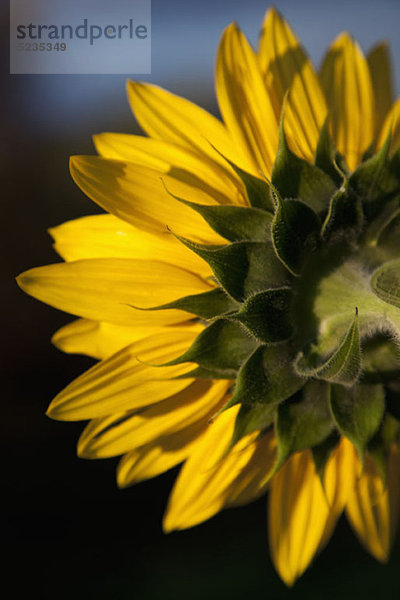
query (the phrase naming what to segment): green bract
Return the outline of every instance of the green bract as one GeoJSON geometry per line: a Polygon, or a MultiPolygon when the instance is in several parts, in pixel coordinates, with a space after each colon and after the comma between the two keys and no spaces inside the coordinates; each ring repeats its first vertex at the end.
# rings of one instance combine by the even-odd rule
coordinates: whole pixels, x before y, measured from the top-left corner
{"type": "Polygon", "coordinates": [[[191,361],[199,365],[189,376],[232,379],[232,397],[227,406],[240,404],[231,446],[248,433],[274,428],[278,449],[274,473],[294,452],[311,448],[317,472],[322,477],[327,459],[343,434],[353,442],[363,461],[365,451],[369,451],[384,473],[385,458],[390,444],[399,430],[400,406],[400,176],[400,152],[389,157],[390,138],[376,154],[366,158],[352,174],[333,147],[326,124],[322,129],[313,166],[298,157],[289,149],[281,123],[279,147],[270,182],[258,179],[229,163],[243,181],[249,201],[248,207],[198,205],[179,199],[201,215],[214,230],[228,241],[222,246],[201,245],[182,238],[178,239],[210,265],[218,285],[214,291],[184,298],[159,308],[179,308],[211,321],[185,354],[169,364],[191,361]]]}

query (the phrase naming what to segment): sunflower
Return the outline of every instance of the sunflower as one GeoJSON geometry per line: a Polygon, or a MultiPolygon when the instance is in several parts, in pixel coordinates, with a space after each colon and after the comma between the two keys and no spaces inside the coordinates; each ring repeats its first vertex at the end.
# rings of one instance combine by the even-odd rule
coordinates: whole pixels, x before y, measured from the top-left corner
{"type": "Polygon", "coordinates": [[[30,270],[19,276],[20,287],[33,296],[79,318],[55,333],[53,343],[67,353],[83,353],[100,361],[64,389],[50,404],[48,416],[61,420],[90,420],[78,442],[78,454],[86,459],[122,456],[117,469],[118,486],[126,487],[183,463],[164,516],[164,531],[193,527],[227,507],[245,504],[268,492],[269,536],[272,559],[282,579],[290,586],[328,541],[343,511],[364,547],[381,562],[388,559],[400,510],[399,420],[400,416],[400,167],[400,100],[393,104],[388,49],[379,43],[365,59],[357,43],[345,32],[333,40],[318,74],[288,24],[273,8],[266,13],[257,53],[234,23],[222,35],[216,65],[216,87],[222,121],[188,101],[153,85],[129,81],[127,89],[130,106],[148,137],[107,133],[93,137],[99,156],[73,156],[70,173],[79,187],[108,213],[70,221],[50,230],[63,262],[30,270]]]}

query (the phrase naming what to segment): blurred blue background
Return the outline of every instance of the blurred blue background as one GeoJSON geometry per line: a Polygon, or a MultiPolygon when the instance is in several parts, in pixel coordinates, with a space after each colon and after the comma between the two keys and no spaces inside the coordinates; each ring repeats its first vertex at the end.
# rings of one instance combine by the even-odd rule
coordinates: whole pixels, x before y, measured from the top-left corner
{"type": "MultiPolygon", "coordinates": [[[[50,400],[65,385],[93,363],[89,358],[63,355],[50,345],[51,333],[72,318],[23,295],[15,286],[14,275],[30,267],[58,261],[45,230],[52,225],[98,210],[71,181],[68,170],[69,155],[93,153],[91,134],[102,131],[138,132],[125,98],[125,76],[9,76],[8,71],[8,2],[1,0],[1,122],[2,226],[0,262],[4,282],[2,286],[2,390],[0,443],[3,451],[3,499],[6,503],[4,542],[15,571],[11,598],[28,598],[35,592],[40,599],[193,600],[233,600],[247,598],[332,600],[353,598],[396,600],[400,597],[400,545],[396,546],[388,566],[379,565],[362,550],[343,519],[330,544],[292,591],[285,588],[276,575],[268,557],[264,498],[245,508],[230,510],[194,530],[165,536],[161,532],[161,515],[176,471],[123,492],[116,489],[114,477],[115,460],[86,462],[75,457],[75,444],[83,424],[52,422],[43,415],[50,400]]],[[[216,112],[213,78],[215,52],[222,29],[235,19],[254,44],[268,3],[258,0],[152,0],[152,74],[144,78],[187,97],[216,112]]],[[[400,80],[400,0],[360,1],[277,0],[276,5],[284,13],[318,65],[328,44],[344,28],[352,32],[365,50],[382,38],[391,42],[398,88],[400,80]]]]}
{"type": "MultiPolygon", "coordinates": [[[[152,0],[152,74],[137,78],[154,82],[203,104],[214,107],[213,75],[215,55],[220,35],[224,27],[232,21],[237,21],[252,43],[256,45],[261,22],[268,4],[263,0],[152,0]]],[[[40,135],[53,137],[56,129],[58,135],[72,137],[85,131],[89,134],[95,130],[121,127],[121,123],[130,118],[124,92],[125,76],[96,76],[29,76],[22,79],[24,91],[19,97],[16,108],[28,128],[34,132],[36,126],[40,127],[40,135]]],[[[290,22],[308,50],[316,66],[319,65],[328,44],[341,31],[345,29],[351,32],[366,52],[377,40],[385,39],[390,42],[393,55],[400,57],[400,2],[396,0],[362,0],[326,2],[322,0],[279,0],[276,5],[290,22]]],[[[395,65],[396,82],[400,82],[400,58],[395,65]]],[[[126,74],[135,78],[135,74],[126,74]]]]}

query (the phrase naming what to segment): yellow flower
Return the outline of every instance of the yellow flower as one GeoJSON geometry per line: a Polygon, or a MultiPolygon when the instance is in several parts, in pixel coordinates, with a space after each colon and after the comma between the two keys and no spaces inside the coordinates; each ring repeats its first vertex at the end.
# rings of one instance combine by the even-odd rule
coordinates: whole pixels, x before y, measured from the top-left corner
{"type": "Polygon", "coordinates": [[[101,361],[61,392],[50,405],[48,415],[58,420],[90,420],[78,442],[78,454],[87,459],[122,455],[117,474],[118,486],[124,487],[159,474],[183,462],[164,517],[164,531],[188,528],[211,517],[224,508],[249,502],[269,490],[269,535],[272,558],[282,579],[290,586],[327,542],[343,510],[365,548],[379,560],[387,561],[400,510],[400,466],[398,436],[398,361],[393,348],[398,339],[400,297],[392,284],[400,279],[396,258],[400,185],[395,151],[400,142],[400,100],[393,104],[387,47],[381,43],[365,58],[357,43],[345,32],[333,41],[318,75],[288,24],[273,8],[266,14],[258,52],[254,52],[234,23],[223,32],[217,58],[216,87],[223,122],[191,103],[151,84],[128,82],[128,98],[138,121],[149,137],[106,133],[93,138],[99,156],[76,156],[71,158],[71,174],[80,188],[108,213],[70,221],[50,230],[56,249],[65,262],[33,269],[19,276],[20,287],[37,298],[80,318],[55,333],[53,343],[67,353],[84,353],[101,361]]]}

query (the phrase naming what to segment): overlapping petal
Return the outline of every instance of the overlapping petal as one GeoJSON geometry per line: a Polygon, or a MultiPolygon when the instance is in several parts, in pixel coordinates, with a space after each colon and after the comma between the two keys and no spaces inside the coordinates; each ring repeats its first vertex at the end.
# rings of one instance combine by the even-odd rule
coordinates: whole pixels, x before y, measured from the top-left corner
{"type": "Polygon", "coordinates": [[[367,62],[358,44],[346,32],[337,37],[331,46],[322,64],[320,75],[322,87],[326,97],[331,118],[333,135],[336,146],[339,151],[345,158],[350,169],[354,169],[360,162],[363,155],[373,142],[374,136],[374,98],[369,67],[367,62]]]}
{"type": "Polygon", "coordinates": [[[145,324],[149,322],[166,324],[187,320],[190,316],[182,311],[153,311],[150,318],[148,312],[137,310],[134,306],[144,308],[170,302],[183,296],[204,292],[213,288],[209,282],[186,270],[158,261],[151,261],[135,259],[109,258],[98,258],[50,265],[32,269],[19,276],[18,283],[27,293],[63,311],[92,320],[107,321],[121,325],[131,325],[145,324]]]}
{"type": "Polygon", "coordinates": [[[381,42],[372,48],[367,57],[368,63],[370,69],[371,79],[375,100],[375,131],[378,133],[391,107],[393,100],[392,67],[387,43],[381,42]]]}
{"type": "Polygon", "coordinates": [[[196,202],[210,205],[217,204],[206,184],[200,180],[188,182],[177,177],[171,177],[153,169],[116,160],[92,156],[71,157],[70,169],[72,176],[79,187],[93,200],[110,213],[145,231],[152,233],[163,234],[169,228],[175,233],[210,243],[217,243],[221,240],[197,213],[174,198],[171,194],[196,202]]]}
{"type": "Polygon", "coordinates": [[[134,115],[145,132],[152,138],[167,141],[194,150],[201,156],[205,156],[225,166],[225,162],[218,152],[236,163],[240,163],[243,158],[232,143],[232,139],[224,124],[215,117],[200,107],[185,99],[155,85],[141,82],[129,81],[127,85],[128,98],[134,115]]]}
{"type": "Polygon", "coordinates": [[[149,138],[141,136],[115,133],[105,133],[94,136],[95,146],[99,154],[105,158],[116,159],[150,168],[165,174],[196,183],[200,179],[203,186],[207,185],[211,195],[221,204],[245,204],[245,194],[242,183],[227,161],[213,160],[206,155],[200,155],[188,147],[180,146],[167,141],[149,138]]]}
{"type": "Polygon", "coordinates": [[[270,97],[267,92],[259,64],[256,56],[242,33],[235,24],[230,24],[223,34],[218,52],[216,71],[216,90],[221,113],[234,142],[248,158],[248,166],[255,175],[259,175],[261,170],[265,175],[270,175],[278,144],[278,120],[270,97]]]}
{"type": "Polygon", "coordinates": [[[388,463],[387,488],[384,483],[376,465],[368,456],[362,471],[359,460],[354,462],[355,476],[355,483],[353,492],[349,497],[346,508],[346,514],[353,528],[364,546],[375,558],[383,562],[387,561],[399,520],[400,500],[400,455],[398,445],[393,445],[390,452],[388,463]]]}
{"type": "Polygon", "coordinates": [[[378,147],[381,147],[384,143],[389,132],[391,133],[391,151],[394,152],[399,148],[400,144],[400,97],[393,105],[388,113],[383,125],[380,135],[378,139],[378,147]]]}
{"type": "Polygon", "coordinates": [[[213,382],[205,380],[198,380],[177,394],[142,411],[138,414],[117,413],[108,417],[96,419],[90,422],[81,435],[78,445],[78,452],[80,456],[87,458],[102,458],[122,454],[141,446],[152,443],[157,444],[158,439],[176,433],[197,423],[206,426],[209,420],[221,407],[221,403],[227,392],[230,382],[222,380],[213,382]]]}
{"type": "Polygon", "coordinates": [[[326,117],[326,104],[317,75],[309,58],[286,20],[280,15],[276,9],[272,8],[267,12],[263,25],[259,51],[259,60],[269,96],[272,100],[276,118],[280,119],[285,93],[290,90],[285,109],[285,127],[289,142],[293,150],[300,156],[312,162],[319,136],[320,130],[326,117]]]}
{"type": "Polygon", "coordinates": [[[135,326],[131,326],[117,325],[113,323],[96,321],[87,319],[78,319],[64,326],[55,332],[52,338],[52,343],[61,350],[67,353],[74,353],[87,355],[97,359],[103,359],[110,356],[126,346],[140,339],[163,332],[168,331],[169,325],[155,324],[148,318],[145,324],[142,317],[142,322],[135,326]]]}
{"type": "Polygon", "coordinates": [[[55,242],[54,248],[65,261],[72,261],[93,258],[134,258],[150,260],[161,260],[198,274],[205,278],[211,275],[210,267],[194,253],[181,243],[168,231],[161,233],[151,233],[135,228],[128,223],[110,214],[83,217],[67,222],[48,230],[55,242]]]}
{"type": "Polygon", "coordinates": [[[176,328],[166,333],[150,336],[132,344],[94,366],[67,386],[51,403],[48,412],[50,417],[60,420],[83,420],[106,416],[130,410],[136,410],[158,402],[182,390],[193,382],[193,378],[179,378],[193,369],[193,365],[189,363],[173,366],[151,366],[165,363],[181,355],[190,345],[202,329],[201,324],[176,328]]]}
{"type": "Polygon", "coordinates": [[[224,507],[251,500],[265,490],[269,473],[272,468],[275,455],[275,444],[272,435],[265,435],[258,439],[257,432],[244,437],[226,454],[233,433],[233,429],[238,407],[235,406],[220,414],[194,446],[178,477],[171,494],[163,525],[165,531],[188,528],[210,518],[224,507]]]}
{"type": "MultiPolygon", "coordinates": [[[[271,556],[280,575],[287,585],[292,585],[297,578],[304,572],[314,556],[320,544],[328,523],[330,512],[329,502],[315,469],[311,453],[307,450],[293,455],[274,477],[271,486],[269,500],[269,535],[271,556]]],[[[335,484],[330,473],[329,480],[329,488],[334,488],[335,484]]]]}
{"type": "Polygon", "coordinates": [[[195,425],[173,434],[159,439],[156,444],[151,443],[140,447],[130,452],[123,457],[119,463],[117,471],[117,483],[119,487],[124,488],[139,482],[156,476],[172,468],[181,463],[189,456],[197,441],[205,430],[205,426],[197,423],[195,425]]]}

